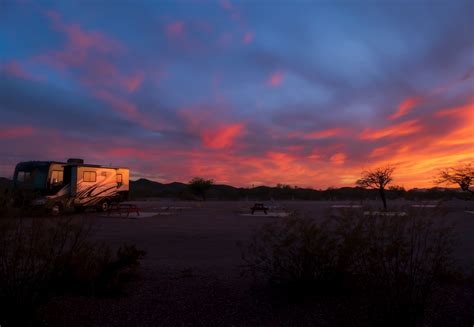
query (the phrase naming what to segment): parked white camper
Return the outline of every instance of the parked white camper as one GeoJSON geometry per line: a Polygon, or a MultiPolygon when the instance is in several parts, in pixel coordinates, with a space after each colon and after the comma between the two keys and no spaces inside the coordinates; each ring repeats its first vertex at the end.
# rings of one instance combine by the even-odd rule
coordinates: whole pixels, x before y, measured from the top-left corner
{"type": "Polygon", "coordinates": [[[100,211],[107,211],[112,202],[119,202],[128,199],[129,187],[129,169],[121,167],[114,167],[86,164],[80,159],[69,159],[66,163],[56,162],[21,162],[16,167],[14,177],[14,184],[17,194],[25,194],[27,190],[36,196],[25,201],[29,204],[46,206],[55,214],[59,214],[63,209],[73,208],[77,211],[82,211],[88,207],[94,207],[100,211]]]}

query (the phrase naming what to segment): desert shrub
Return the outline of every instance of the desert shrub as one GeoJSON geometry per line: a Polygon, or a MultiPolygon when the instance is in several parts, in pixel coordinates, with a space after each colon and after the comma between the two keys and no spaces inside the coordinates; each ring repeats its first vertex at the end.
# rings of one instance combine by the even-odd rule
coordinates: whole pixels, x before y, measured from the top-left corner
{"type": "Polygon", "coordinates": [[[281,220],[266,224],[252,239],[243,253],[243,258],[246,263],[245,268],[246,272],[250,272],[254,277],[263,276],[272,284],[297,295],[327,290],[329,285],[335,285],[345,273],[344,268],[339,262],[337,254],[337,239],[333,237],[324,223],[316,223],[313,219],[291,216],[281,220]]]}
{"type": "Polygon", "coordinates": [[[267,279],[271,285],[292,285],[295,295],[305,294],[301,290],[320,294],[341,295],[341,290],[348,291],[364,300],[368,308],[366,314],[374,325],[421,326],[430,318],[426,315],[434,305],[435,295],[445,283],[452,281],[456,277],[455,264],[452,254],[455,237],[452,226],[446,224],[443,211],[426,209],[408,210],[405,216],[371,215],[364,215],[363,211],[350,209],[340,212],[336,215],[331,214],[323,222],[295,216],[265,225],[253,238],[244,252],[244,259],[248,270],[267,279]]]}
{"type": "Polygon", "coordinates": [[[445,212],[438,208],[437,210],[423,209],[408,209],[405,216],[396,215],[392,216],[382,215],[366,216],[359,212],[348,210],[345,215],[338,217],[337,222],[336,234],[342,240],[340,250],[351,254],[352,274],[373,301],[371,302],[373,319],[382,319],[385,325],[400,326],[398,325],[417,326],[423,324],[428,310],[434,298],[434,294],[442,284],[451,280],[456,277],[455,263],[452,255],[455,237],[453,226],[448,224],[444,218],[445,212]]]}
{"type": "Polygon", "coordinates": [[[6,189],[2,192],[0,192],[0,219],[20,218],[25,217],[40,217],[44,216],[47,211],[46,209],[40,206],[37,207],[25,204],[29,201],[28,199],[34,198],[35,194],[36,193],[23,191],[21,195],[26,197],[19,198],[17,194],[10,189],[6,189]]]}
{"type": "Polygon", "coordinates": [[[12,192],[8,189],[5,189],[0,191],[0,219],[15,216],[17,216],[20,211],[20,209],[19,208],[15,208],[12,206],[13,202],[13,196],[12,192]]]}
{"type": "Polygon", "coordinates": [[[120,289],[126,277],[134,271],[144,253],[138,250],[134,246],[126,245],[119,248],[116,255],[112,255],[111,249],[104,245],[89,241],[89,235],[93,225],[83,220],[79,222],[74,221],[70,218],[37,219],[6,219],[0,220],[0,306],[1,310],[0,317],[6,325],[27,323],[33,321],[36,308],[53,296],[68,294],[100,295],[105,294],[116,294],[120,289]],[[18,314],[20,309],[23,314],[18,314]]]}

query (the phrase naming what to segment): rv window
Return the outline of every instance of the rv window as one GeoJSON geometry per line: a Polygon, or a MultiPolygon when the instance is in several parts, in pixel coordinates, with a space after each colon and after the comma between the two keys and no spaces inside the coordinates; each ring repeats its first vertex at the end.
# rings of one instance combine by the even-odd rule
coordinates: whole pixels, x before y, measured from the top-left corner
{"type": "Polygon", "coordinates": [[[96,182],[96,172],[90,171],[85,171],[83,174],[83,181],[86,182],[96,182]]]}
{"type": "Polygon", "coordinates": [[[123,182],[122,178],[122,174],[117,174],[116,177],[117,183],[121,183],[120,184],[123,182]]]}
{"type": "Polygon", "coordinates": [[[31,178],[31,172],[21,171],[18,174],[17,180],[22,183],[26,183],[30,182],[31,178]]]}
{"type": "Polygon", "coordinates": [[[51,174],[51,180],[50,178],[51,184],[59,184],[63,182],[63,171],[55,170],[53,170],[51,174]]]}

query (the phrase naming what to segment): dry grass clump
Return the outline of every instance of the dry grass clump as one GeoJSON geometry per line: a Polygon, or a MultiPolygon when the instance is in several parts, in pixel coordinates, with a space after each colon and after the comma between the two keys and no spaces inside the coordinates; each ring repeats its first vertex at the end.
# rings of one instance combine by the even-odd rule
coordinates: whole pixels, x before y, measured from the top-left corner
{"type": "Polygon", "coordinates": [[[319,224],[308,218],[293,215],[272,223],[267,224],[255,235],[242,256],[247,263],[246,268],[255,276],[264,276],[270,283],[298,293],[310,290],[314,291],[324,288],[329,284],[334,285],[344,270],[340,265],[337,255],[338,241],[334,238],[325,224],[319,224]]]}
{"type": "Polygon", "coordinates": [[[124,245],[113,255],[110,248],[102,244],[93,243],[88,239],[93,225],[84,220],[78,221],[71,218],[48,218],[20,219],[0,219],[0,307],[2,311],[0,315],[0,322],[6,325],[32,323],[36,308],[53,296],[68,294],[95,295],[113,295],[120,292],[125,282],[135,271],[145,252],[137,250],[134,245],[124,245]]]}
{"type": "Polygon", "coordinates": [[[360,210],[348,209],[336,215],[331,214],[322,222],[307,218],[295,216],[279,220],[265,225],[254,237],[244,252],[244,259],[247,264],[246,268],[256,276],[264,277],[280,290],[291,291],[292,295],[302,298],[317,294],[320,299],[326,295],[335,296],[345,295],[358,296],[365,305],[366,317],[371,324],[402,326],[421,326],[426,324],[431,318],[429,313],[435,304],[436,294],[445,284],[455,280],[458,276],[452,254],[455,237],[452,226],[447,225],[444,219],[445,213],[441,210],[407,210],[406,216],[366,215],[360,210]]]}

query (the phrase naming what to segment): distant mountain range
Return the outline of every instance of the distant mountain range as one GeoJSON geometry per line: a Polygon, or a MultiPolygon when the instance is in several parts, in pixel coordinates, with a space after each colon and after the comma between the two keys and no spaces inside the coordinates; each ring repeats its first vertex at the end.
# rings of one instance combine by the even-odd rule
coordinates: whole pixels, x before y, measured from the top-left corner
{"type": "MultiPolygon", "coordinates": [[[[148,197],[176,197],[188,199],[193,199],[194,197],[189,190],[187,184],[178,182],[166,183],[155,182],[147,179],[142,178],[135,181],[130,181],[130,192],[133,198],[148,197]]],[[[210,195],[235,193],[237,195],[239,188],[227,185],[222,185],[216,184],[211,186],[208,192],[210,195]]]]}
{"type": "MultiPolygon", "coordinates": [[[[216,184],[211,186],[206,195],[207,199],[224,200],[253,199],[258,200],[283,199],[320,200],[358,200],[374,198],[378,196],[377,190],[368,190],[356,187],[329,188],[326,190],[317,190],[305,188],[292,187],[288,185],[279,185],[275,187],[263,186],[259,186],[252,188],[242,188],[225,185],[216,184]]],[[[201,198],[192,193],[187,184],[178,182],[166,183],[155,182],[147,179],[142,178],[134,181],[130,181],[130,191],[131,199],[135,199],[159,197],[172,198],[186,200],[192,200],[201,198]]],[[[470,194],[459,192],[459,189],[447,188],[433,188],[429,189],[413,189],[408,191],[402,190],[387,190],[387,198],[396,198],[403,197],[409,199],[434,199],[452,197],[469,198],[470,194]]],[[[12,181],[7,178],[0,177],[0,190],[12,187],[12,181]]]]}
{"type": "MultiPolygon", "coordinates": [[[[275,187],[263,186],[259,186],[251,188],[242,188],[225,185],[216,184],[211,186],[207,193],[207,199],[227,200],[252,199],[266,200],[276,199],[326,200],[339,199],[358,200],[368,198],[374,198],[378,196],[378,190],[368,190],[357,187],[352,187],[330,188],[326,190],[316,190],[308,188],[304,188],[292,187],[288,185],[279,185],[275,187]]],[[[169,197],[187,200],[198,199],[189,189],[187,184],[176,182],[166,184],[148,180],[142,178],[135,181],[130,181],[130,193],[132,198],[163,197],[169,197]]],[[[432,199],[448,197],[467,197],[470,195],[462,193],[459,189],[434,187],[436,188],[420,188],[407,191],[403,190],[387,190],[387,197],[392,198],[402,197],[409,198],[417,198],[432,199]]]]}

